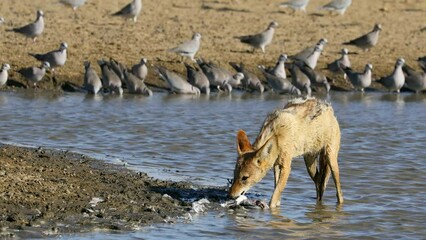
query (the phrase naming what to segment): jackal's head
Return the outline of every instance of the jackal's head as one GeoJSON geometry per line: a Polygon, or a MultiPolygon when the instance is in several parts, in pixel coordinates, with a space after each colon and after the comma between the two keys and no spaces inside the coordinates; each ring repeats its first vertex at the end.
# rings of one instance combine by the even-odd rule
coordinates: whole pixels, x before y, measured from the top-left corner
{"type": "Polygon", "coordinates": [[[237,148],[238,156],[234,172],[234,178],[230,189],[229,194],[231,198],[236,198],[248,191],[252,186],[258,182],[265,176],[267,172],[272,166],[275,161],[273,154],[269,154],[276,149],[276,145],[274,144],[272,140],[267,140],[265,144],[258,149],[254,149],[251,144],[246,134],[243,130],[240,130],[237,135],[237,148]]]}

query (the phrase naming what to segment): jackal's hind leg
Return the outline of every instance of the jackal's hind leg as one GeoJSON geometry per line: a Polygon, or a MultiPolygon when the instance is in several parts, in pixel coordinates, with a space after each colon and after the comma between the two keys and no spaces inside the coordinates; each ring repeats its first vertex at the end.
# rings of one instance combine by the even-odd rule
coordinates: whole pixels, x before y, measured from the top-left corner
{"type": "Polygon", "coordinates": [[[330,168],[328,164],[328,160],[329,154],[326,149],[323,149],[320,154],[319,161],[319,170],[318,177],[316,180],[317,185],[318,183],[317,200],[318,202],[322,201],[323,195],[325,191],[330,175],[330,168]]]}
{"type": "Polygon", "coordinates": [[[343,195],[341,190],[340,177],[338,162],[338,152],[339,148],[338,145],[336,149],[330,149],[332,148],[327,149],[328,155],[327,153],[328,160],[327,158],[329,168],[331,169],[331,173],[335,184],[337,201],[339,203],[343,203],[343,195]]]}
{"type": "Polygon", "coordinates": [[[319,182],[317,179],[319,178],[319,174],[317,166],[317,161],[319,153],[314,153],[316,154],[305,154],[304,157],[305,164],[307,169],[308,173],[313,181],[315,185],[316,189],[317,197],[318,199],[319,187],[319,182]]]}

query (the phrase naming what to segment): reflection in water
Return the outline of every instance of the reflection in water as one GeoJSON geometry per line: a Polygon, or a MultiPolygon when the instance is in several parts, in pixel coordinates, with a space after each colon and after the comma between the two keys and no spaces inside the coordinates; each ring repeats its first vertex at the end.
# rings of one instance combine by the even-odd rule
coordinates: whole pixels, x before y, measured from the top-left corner
{"type": "MultiPolygon", "coordinates": [[[[283,193],[282,206],[277,209],[268,210],[248,209],[230,210],[224,209],[197,216],[192,224],[162,225],[131,233],[124,233],[120,238],[147,238],[151,239],[226,238],[262,239],[285,238],[377,238],[381,239],[416,238],[426,235],[424,212],[426,211],[426,165],[424,161],[424,144],[426,140],[426,129],[424,125],[426,96],[422,94],[392,94],[371,92],[361,93],[357,92],[339,93],[332,92],[329,96],[321,95],[323,99],[329,98],[340,123],[342,134],[342,143],[339,158],[343,193],[345,200],[344,206],[336,206],[334,183],[330,181],[322,204],[316,204],[314,187],[301,158],[294,159],[288,186],[283,193]]],[[[224,186],[232,176],[236,158],[235,135],[239,129],[244,129],[252,140],[256,136],[266,114],[276,108],[283,107],[291,97],[267,93],[261,94],[214,94],[210,96],[172,95],[158,93],[151,97],[127,95],[121,97],[114,95],[46,94],[37,90],[20,93],[0,92],[0,141],[71,150],[91,155],[113,163],[125,163],[132,169],[148,173],[152,176],[164,179],[183,180],[206,185],[224,186]]],[[[273,187],[273,174],[271,172],[249,192],[250,199],[269,200],[273,187]]],[[[96,233],[69,238],[103,239],[109,238],[108,233],[96,233]]]]}

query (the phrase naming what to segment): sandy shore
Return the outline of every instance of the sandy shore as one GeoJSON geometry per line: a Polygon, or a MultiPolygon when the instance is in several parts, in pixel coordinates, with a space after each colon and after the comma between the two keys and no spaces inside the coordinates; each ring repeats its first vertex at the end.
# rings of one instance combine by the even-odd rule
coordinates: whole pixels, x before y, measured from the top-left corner
{"type": "MultiPolygon", "coordinates": [[[[291,10],[277,9],[277,1],[240,0],[236,1],[214,0],[199,1],[187,0],[178,0],[144,1],[143,12],[137,23],[125,22],[120,18],[113,18],[109,15],[124,5],[129,0],[117,0],[105,5],[103,0],[89,0],[76,13],[53,0],[26,0],[22,1],[4,0],[0,6],[0,15],[6,19],[6,23],[0,26],[1,35],[0,42],[0,63],[9,62],[13,69],[40,64],[27,53],[42,53],[58,48],[61,41],[66,41],[69,46],[69,59],[65,66],[58,71],[54,81],[45,80],[40,84],[42,88],[58,88],[65,82],[70,82],[80,86],[83,82],[83,60],[89,60],[93,63],[99,59],[112,57],[129,66],[135,64],[144,55],[153,64],[163,65],[180,72],[184,74],[184,67],[177,56],[164,51],[190,38],[193,32],[200,32],[202,36],[202,46],[198,56],[215,62],[230,69],[228,61],[243,62],[260,76],[256,68],[257,64],[272,65],[281,53],[293,54],[306,47],[313,45],[321,38],[327,38],[329,42],[317,68],[323,68],[328,63],[339,57],[338,53],[342,47],[341,43],[354,38],[371,30],[375,23],[382,23],[383,29],[379,43],[371,52],[363,53],[353,47],[349,49],[360,54],[351,55],[354,69],[361,71],[368,61],[374,65],[374,78],[389,74],[392,71],[396,57],[404,57],[408,64],[415,66],[415,61],[418,57],[426,54],[426,46],[424,42],[426,35],[424,18],[426,9],[426,2],[421,0],[355,0],[344,16],[338,16],[315,10],[329,0],[312,1],[308,8],[308,14],[299,13],[293,14],[291,10]],[[273,42],[267,49],[267,54],[251,54],[248,47],[238,42],[233,36],[250,34],[262,31],[272,19],[280,24],[273,42]],[[35,44],[18,34],[4,30],[25,24],[34,20],[36,9],[41,9],[45,12],[46,30],[35,44]]],[[[165,86],[151,70],[147,82],[157,86],[165,86]]],[[[350,87],[341,77],[329,74],[334,81],[334,86],[350,87]]],[[[18,74],[11,72],[11,79],[25,83],[18,74]]]]}
{"type": "Polygon", "coordinates": [[[213,200],[215,193],[225,197],[225,191],[218,189],[208,189],[196,188],[192,184],[167,182],[150,178],[146,174],[130,171],[120,166],[107,164],[80,154],[63,151],[27,148],[4,145],[0,147],[0,223],[0,237],[41,237],[66,233],[85,232],[96,229],[101,230],[121,231],[132,230],[145,226],[157,223],[171,223],[179,221],[191,214],[191,203],[179,199],[208,197],[213,200]],[[95,198],[102,199],[99,203],[90,204],[95,198]]]}

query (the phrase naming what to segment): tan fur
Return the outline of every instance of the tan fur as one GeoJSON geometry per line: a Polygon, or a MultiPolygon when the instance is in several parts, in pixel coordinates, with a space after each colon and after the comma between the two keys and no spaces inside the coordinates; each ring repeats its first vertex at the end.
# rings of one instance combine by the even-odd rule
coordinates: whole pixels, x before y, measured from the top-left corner
{"type": "Polygon", "coordinates": [[[285,188],[291,168],[291,162],[294,157],[303,155],[308,172],[315,184],[317,193],[317,201],[321,200],[331,173],[335,182],[337,199],[339,203],[344,203],[340,185],[339,171],[337,158],[340,146],[340,128],[331,106],[313,98],[308,99],[298,99],[290,102],[282,109],[276,110],[268,115],[255,142],[251,145],[249,140],[244,131],[240,130],[237,135],[237,147],[238,157],[234,173],[234,180],[229,192],[230,196],[235,198],[243,194],[263,178],[269,169],[274,168],[275,188],[270,203],[270,207],[280,206],[281,193],[285,188]]]}

